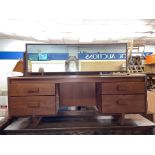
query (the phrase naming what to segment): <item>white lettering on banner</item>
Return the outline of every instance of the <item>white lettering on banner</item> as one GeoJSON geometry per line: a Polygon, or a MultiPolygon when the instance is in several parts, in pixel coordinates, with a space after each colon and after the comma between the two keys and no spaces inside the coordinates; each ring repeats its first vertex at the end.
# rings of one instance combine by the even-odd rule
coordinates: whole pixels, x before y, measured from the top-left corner
{"type": "Polygon", "coordinates": [[[86,60],[89,59],[89,55],[87,54],[85,57],[86,60]]]}
{"type": "MultiPolygon", "coordinates": [[[[91,59],[89,60],[96,60],[109,59],[115,59],[115,55],[113,54],[86,54],[85,59],[87,60],[91,59]]],[[[123,56],[122,57],[123,59],[123,56]]]]}
{"type": "Polygon", "coordinates": [[[106,54],[101,54],[101,59],[108,59],[108,55],[106,54]]]}
{"type": "Polygon", "coordinates": [[[93,59],[99,59],[99,54],[94,54],[93,57],[93,59]]]}
{"type": "Polygon", "coordinates": [[[126,59],[126,54],[122,53],[101,53],[97,52],[99,53],[80,53],[79,56],[80,59],[89,60],[122,60],[126,59]]]}
{"type": "Polygon", "coordinates": [[[119,54],[119,58],[122,59],[124,58],[124,54],[119,54]]]}
{"type": "Polygon", "coordinates": [[[109,56],[110,59],[115,59],[115,55],[114,54],[110,54],[110,58],[109,56]]]}

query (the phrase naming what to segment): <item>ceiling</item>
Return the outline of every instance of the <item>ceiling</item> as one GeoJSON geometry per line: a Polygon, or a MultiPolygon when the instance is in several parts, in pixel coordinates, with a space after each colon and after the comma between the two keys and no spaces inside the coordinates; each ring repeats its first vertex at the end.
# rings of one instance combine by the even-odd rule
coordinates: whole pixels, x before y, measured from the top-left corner
{"type": "Polygon", "coordinates": [[[131,0],[116,0],[118,1],[110,0],[45,0],[1,0],[0,19],[0,39],[16,39],[33,42],[56,43],[100,43],[123,42],[129,42],[134,39],[134,44],[155,44],[155,27],[154,4],[154,0],[144,0],[139,3],[139,1],[131,0]]]}
{"type": "MultiPolygon", "coordinates": [[[[14,1],[6,0],[2,0],[1,4],[0,15],[0,39],[15,39],[33,42],[54,43],[103,43],[132,42],[133,39],[135,44],[141,45],[146,44],[155,44],[155,28],[154,3],[148,2],[148,0],[144,0],[140,2],[133,0],[119,0],[115,1],[111,0],[63,0],[21,0],[12,0],[14,1]]],[[[155,0],[150,0],[153,2],[155,0]]]]}
{"type": "Polygon", "coordinates": [[[123,42],[129,42],[133,39],[135,44],[155,44],[155,19],[137,19],[139,20],[133,19],[92,19],[87,19],[44,19],[40,20],[28,19],[5,19],[1,20],[0,29],[0,39],[17,39],[21,40],[30,41],[50,43],[100,43],[123,42]]]}

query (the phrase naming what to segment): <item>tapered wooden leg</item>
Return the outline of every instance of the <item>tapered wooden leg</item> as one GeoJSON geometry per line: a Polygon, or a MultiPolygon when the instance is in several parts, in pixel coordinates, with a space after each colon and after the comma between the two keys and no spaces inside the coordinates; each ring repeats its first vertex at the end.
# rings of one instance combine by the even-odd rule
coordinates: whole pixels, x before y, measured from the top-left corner
{"type": "Polygon", "coordinates": [[[154,122],[154,115],[152,114],[148,114],[143,116],[145,117],[153,122],[154,122]]]}
{"type": "Polygon", "coordinates": [[[125,114],[121,114],[119,121],[119,123],[120,125],[124,125],[125,118],[125,114]]]}
{"type": "Polygon", "coordinates": [[[113,115],[114,122],[115,120],[117,123],[118,121],[119,125],[124,125],[125,118],[125,114],[120,114],[116,115],[113,115]]]}
{"type": "Polygon", "coordinates": [[[38,126],[42,118],[43,117],[40,117],[32,116],[31,120],[32,122],[32,127],[35,128],[38,126]]]}

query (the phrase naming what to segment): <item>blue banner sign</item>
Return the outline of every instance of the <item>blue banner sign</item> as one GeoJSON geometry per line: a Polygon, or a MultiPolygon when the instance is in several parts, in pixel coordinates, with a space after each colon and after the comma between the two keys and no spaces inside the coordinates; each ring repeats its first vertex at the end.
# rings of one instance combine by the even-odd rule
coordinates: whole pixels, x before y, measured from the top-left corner
{"type": "Polygon", "coordinates": [[[24,52],[15,52],[13,51],[14,52],[10,51],[1,52],[0,50],[0,59],[14,59],[12,60],[16,59],[20,59],[24,57],[23,56],[24,52]]]}
{"type": "Polygon", "coordinates": [[[145,57],[148,55],[150,55],[154,53],[152,52],[144,52],[143,55],[145,57]]]}
{"type": "Polygon", "coordinates": [[[32,61],[43,61],[58,60],[67,60],[69,56],[69,54],[67,53],[29,53],[28,55],[28,59],[32,61]]]}
{"type": "Polygon", "coordinates": [[[79,60],[125,60],[126,58],[126,53],[79,53],[78,56],[79,60]]]}
{"type": "MultiPolygon", "coordinates": [[[[125,60],[126,58],[126,57],[125,53],[121,53],[121,52],[119,53],[78,53],[78,59],[81,60],[125,60]]],[[[69,54],[67,53],[35,53],[30,53],[28,54],[29,60],[35,61],[39,61],[56,60],[67,60],[69,56],[69,54]]],[[[19,52],[13,51],[4,51],[6,52],[0,51],[0,59],[18,59],[23,58],[23,56],[24,52],[18,51],[19,52]]],[[[139,52],[139,55],[143,56],[144,60],[146,55],[150,55],[154,53],[152,52],[143,52],[145,53],[139,52]]],[[[135,55],[138,54],[134,52],[131,54],[135,55]]]]}
{"type": "Polygon", "coordinates": [[[69,56],[69,53],[49,53],[48,56],[48,60],[67,60],[69,56]]]}

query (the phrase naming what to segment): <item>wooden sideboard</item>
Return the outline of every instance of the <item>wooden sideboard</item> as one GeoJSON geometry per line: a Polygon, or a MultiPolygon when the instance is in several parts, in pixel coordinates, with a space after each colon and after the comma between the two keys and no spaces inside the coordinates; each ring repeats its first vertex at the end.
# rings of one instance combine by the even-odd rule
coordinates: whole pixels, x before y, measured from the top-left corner
{"type": "Polygon", "coordinates": [[[144,114],[146,111],[146,76],[142,74],[136,74],[138,75],[130,74],[113,74],[109,75],[89,75],[91,76],[82,75],[46,76],[34,76],[12,77],[8,78],[8,98],[9,114],[10,118],[14,117],[23,116],[53,116],[58,114],[60,108],[65,106],[92,106],[96,107],[98,112],[102,114],[136,114],[140,113],[144,114]]]}

